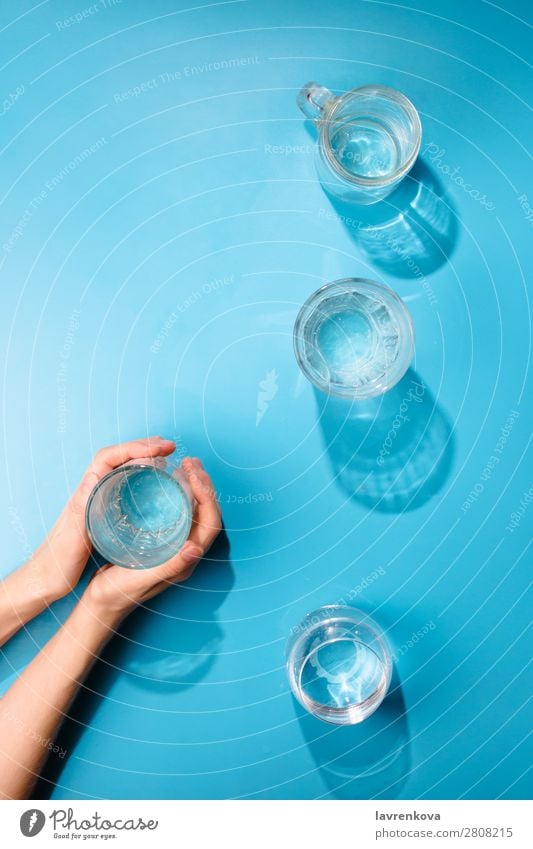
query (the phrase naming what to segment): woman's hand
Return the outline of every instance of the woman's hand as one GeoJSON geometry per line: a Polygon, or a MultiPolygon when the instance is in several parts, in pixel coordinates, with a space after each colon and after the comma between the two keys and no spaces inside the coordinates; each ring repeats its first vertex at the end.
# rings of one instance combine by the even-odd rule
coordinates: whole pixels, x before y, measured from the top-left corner
{"type": "Polygon", "coordinates": [[[167,456],[175,450],[175,443],[158,436],[123,443],[101,449],[95,456],[78,487],[70,499],[59,519],[45,540],[25,568],[31,570],[31,586],[42,596],[47,605],[68,594],[77,583],[86,564],[92,548],[85,526],[85,510],[90,493],[102,477],[118,466],[133,459],[148,457],[167,456]]]}
{"type": "MultiPolygon", "coordinates": [[[[48,752],[48,747],[37,742],[52,740],[84,677],[123,618],[132,608],[160,592],[168,586],[189,577],[198,561],[209,548],[221,529],[220,510],[211,482],[198,460],[186,459],[182,465],[188,476],[197,504],[191,533],[188,541],[177,555],[161,566],[135,572],[115,565],[107,565],[97,572],[65,623],[12,685],[0,701],[0,798],[27,799],[48,752]]],[[[108,448],[98,453],[80,486],[45,544],[49,563],[48,578],[55,594],[64,594],[76,583],[90,548],[85,532],[84,515],[88,495],[97,481],[106,473],[129,459],[168,455],[174,448],[173,443],[156,438],[108,448]]],[[[4,586],[3,602],[0,591],[0,637],[13,633],[36,612],[32,604],[13,607],[13,598],[27,593],[26,576],[21,578],[19,569],[9,589],[4,586]]]]}
{"type": "Polygon", "coordinates": [[[100,569],[91,580],[79,603],[89,606],[96,616],[115,625],[136,606],[158,594],[170,585],[186,580],[190,577],[199,561],[209,549],[221,530],[221,512],[211,480],[198,459],[185,458],[181,466],[187,475],[196,503],[191,532],[187,541],[179,552],[167,562],[159,566],[141,570],[132,570],[115,565],[108,564],[100,569]]]}

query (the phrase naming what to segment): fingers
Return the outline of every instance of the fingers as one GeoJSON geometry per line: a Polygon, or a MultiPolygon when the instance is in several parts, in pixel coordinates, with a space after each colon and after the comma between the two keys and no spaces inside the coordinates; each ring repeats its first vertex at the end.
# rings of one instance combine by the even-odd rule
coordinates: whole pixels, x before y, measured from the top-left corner
{"type": "Polygon", "coordinates": [[[98,451],[89,469],[89,473],[95,473],[102,476],[118,466],[131,460],[147,457],[167,456],[175,450],[175,442],[156,436],[127,442],[116,445],[106,447],[98,451]]]}
{"type": "Polygon", "coordinates": [[[169,582],[184,581],[190,577],[198,563],[207,552],[220,531],[222,526],[220,508],[212,481],[197,458],[185,458],[182,463],[182,467],[186,473],[195,499],[197,504],[189,539],[178,553],[160,568],[162,579],[169,582]]]}
{"type": "Polygon", "coordinates": [[[146,457],[167,456],[175,450],[175,442],[156,436],[131,441],[106,447],[98,451],[73,496],[71,500],[71,507],[76,515],[83,516],[89,495],[102,477],[118,466],[131,460],[146,457]]]}
{"type": "Polygon", "coordinates": [[[184,458],[182,466],[186,472],[196,501],[200,504],[211,502],[218,504],[212,482],[209,476],[205,471],[200,461],[196,458],[184,458]]]}
{"type": "Polygon", "coordinates": [[[194,497],[197,503],[190,540],[200,543],[206,552],[221,529],[221,511],[213,484],[210,477],[205,471],[197,458],[186,458],[182,464],[187,474],[194,497]]]}
{"type": "Polygon", "coordinates": [[[206,549],[199,543],[190,538],[176,555],[160,567],[156,567],[153,571],[157,570],[159,579],[163,581],[173,583],[187,580],[192,574],[197,565],[202,558],[206,549]]]}

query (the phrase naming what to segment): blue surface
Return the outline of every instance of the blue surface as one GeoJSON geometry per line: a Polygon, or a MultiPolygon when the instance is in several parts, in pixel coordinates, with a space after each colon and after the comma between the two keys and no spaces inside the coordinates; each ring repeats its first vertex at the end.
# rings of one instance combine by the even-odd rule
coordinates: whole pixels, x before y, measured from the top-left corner
{"type": "MultiPolygon", "coordinates": [[[[418,8],[383,2],[226,2],[196,5],[181,2],[23,3],[0,5],[2,116],[0,189],[2,305],[4,573],[18,565],[45,534],[98,446],[153,432],[178,438],[180,451],[202,457],[220,494],[228,536],[186,586],[169,591],[132,617],[91,677],[62,736],[69,756],[48,768],[54,798],[298,798],[333,797],[518,798],[527,796],[528,741],[527,549],[533,509],[525,451],[530,433],[530,316],[524,274],[531,260],[531,205],[528,110],[530,41],[525,0],[441,3],[418,0],[418,8]],[[323,282],[349,276],[369,277],[391,285],[409,304],[417,330],[416,361],[400,387],[363,415],[329,406],[298,374],[290,334],[300,304],[323,282]],[[369,82],[398,87],[416,104],[423,123],[422,161],[398,197],[357,223],[326,199],[315,177],[312,134],[294,105],[298,88],[311,78],[338,92],[369,82]],[[386,628],[396,656],[397,689],[376,720],[343,734],[304,715],[287,690],[283,648],[290,628],[308,609],[344,598],[366,609],[386,628]],[[409,423],[391,425],[402,406],[409,423]],[[68,28],[63,19],[91,8],[68,28]]],[[[65,600],[10,643],[1,666],[4,687],[65,616],[73,600],[65,600]]]]}

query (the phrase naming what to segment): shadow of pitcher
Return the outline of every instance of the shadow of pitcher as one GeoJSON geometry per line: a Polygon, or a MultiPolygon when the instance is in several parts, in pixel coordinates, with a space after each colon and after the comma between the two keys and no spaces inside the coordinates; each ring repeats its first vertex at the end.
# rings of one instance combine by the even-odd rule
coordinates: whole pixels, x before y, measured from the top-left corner
{"type": "Polygon", "coordinates": [[[458,235],[458,221],[455,209],[440,180],[431,168],[419,158],[410,172],[391,195],[374,205],[360,206],[344,202],[329,193],[325,187],[326,194],[336,214],[368,261],[385,272],[401,278],[416,280],[423,284],[425,276],[435,271],[449,260],[454,250],[458,235]]]}

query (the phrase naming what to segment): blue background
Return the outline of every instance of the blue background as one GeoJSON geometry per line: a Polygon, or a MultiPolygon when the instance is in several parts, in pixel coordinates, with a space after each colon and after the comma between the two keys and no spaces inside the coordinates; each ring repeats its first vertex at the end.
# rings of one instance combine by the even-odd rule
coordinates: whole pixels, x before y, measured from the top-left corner
{"type": "MultiPolygon", "coordinates": [[[[51,525],[98,446],[156,432],[176,438],[180,452],[201,456],[219,491],[227,533],[187,585],[170,590],[130,618],[88,680],[59,738],[69,755],[50,763],[38,793],[56,798],[462,798],[525,797],[529,762],[527,601],[531,471],[527,469],[530,320],[525,274],[531,254],[530,163],[528,2],[395,3],[237,0],[229,2],[28,2],[1,4],[0,269],[1,279],[3,572],[21,564],[51,525]],[[354,409],[326,403],[299,374],[292,352],[291,330],[299,306],[319,284],[349,275],[368,277],[390,284],[408,303],[417,329],[416,360],[401,386],[372,406],[354,409]],[[370,82],[398,87],[414,101],[423,122],[422,160],[399,193],[378,209],[342,211],[325,198],[314,172],[314,133],[294,106],[297,90],[311,78],[338,92],[370,82]],[[397,680],[391,697],[375,717],[356,729],[338,730],[304,715],[287,690],[283,648],[291,627],[308,609],[344,598],[372,613],[386,629],[396,658],[397,680]],[[375,462],[406,396],[409,410],[382,467],[375,462]],[[271,399],[256,422],[264,381],[271,399]],[[412,380],[422,387],[422,402],[412,401],[412,380]]],[[[68,614],[73,598],[57,604],[10,643],[1,659],[4,688],[68,614]]]]}

